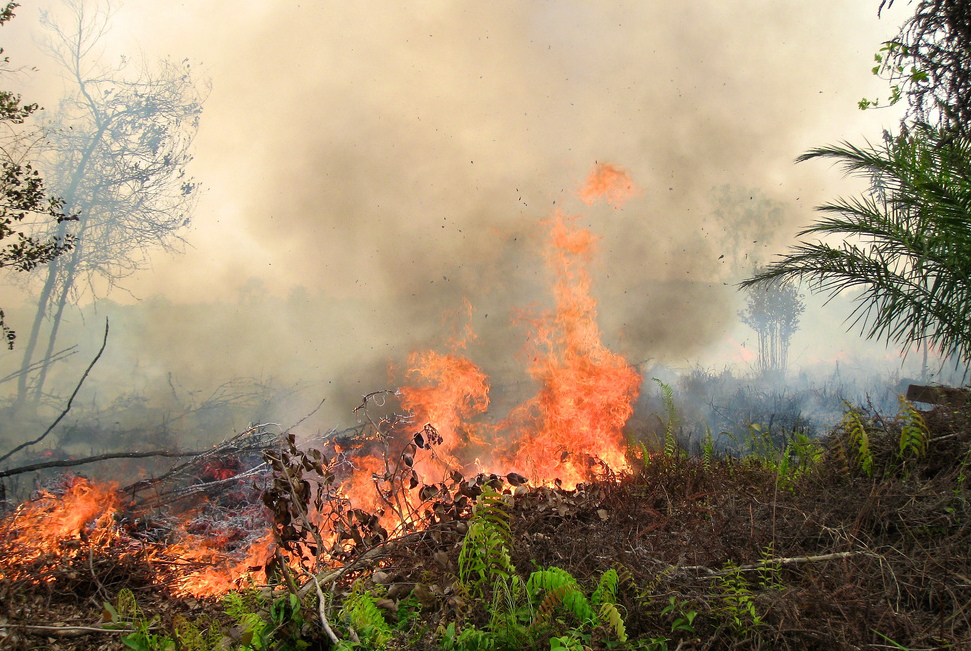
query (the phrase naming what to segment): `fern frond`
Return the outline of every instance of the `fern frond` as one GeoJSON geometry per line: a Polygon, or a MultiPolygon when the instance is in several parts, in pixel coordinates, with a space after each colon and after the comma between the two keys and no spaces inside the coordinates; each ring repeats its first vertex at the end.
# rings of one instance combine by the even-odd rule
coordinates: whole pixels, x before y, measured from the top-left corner
{"type": "Polygon", "coordinates": [[[537,609],[538,614],[549,615],[555,608],[561,604],[581,622],[592,621],[597,617],[590,603],[583,594],[576,580],[569,572],[557,567],[553,567],[533,572],[527,581],[527,591],[534,603],[540,594],[545,596],[537,609]]]}
{"type": "Polygon", "coordinates": [[[599,611],[600,620],[608,624],[614,631],[618,641],[624,644],[627,642],[626,628],[622,617],[615,604],[607,602],[602,604],[599,611]]]}
{"type": "Polygon", "coordinates": [[[666,414],[666,419],[664,433],[664,454],[666,458],[673,458],[678,451],[675,433],[679,420],[678,412],[673,397],[673,389],[658,378],[652,378],[659,385],[666,414]]]}
{"type": "Polygon", "coordinates": [[[197,625],[189,621],[180,615],[176,615],[173,619],[173,630],[182,650],[187,651],[208,651],[211,647],[203,633],[197,625]]]}
{"type": "Polygon", "coordinates": [[[864,473],[871,477],[873,470],[873,459],[867,429],[858,411],[846,405],[847,409],[842,421],[841,425],[846,432],[855,454],[857,463],[864,473]]]}
{"type": "Polygon", "coordinates": [[[596,621],[596,614],[577,584],[564,584],[546,592],[543,599],[536,608],[536,614],[531,625],[535,625],[539,622],[547,620],[560,606],[582,623],[596,621]]]}
{"type": "Polygon", "coordinates": [[[364,644],[373,649],[383,649],[391,639],[393,635],[392,630],[385,620],[372,595],[354,591],[345,601],[340,612],[341,617],[353,629],[364,644]]]}
{"type": "Polygon", "coordinates": [[[530,575],[527,581],[527,589],[531,594],[535,594],[539,592],[552,590],[566,584],[577,585],[576,579],[567,571],[554,566],[549,568],[535,571],[530,575]]]}
{"type": "Polygon", "coordinates": [[[901,459],[912,458],[920,458],[926,455],[929,444],[929,432],[923,417],[913,404],[902,395],[898,396],[901,407],[896,419],[902,424],[899,446],[899,454],[901,459]]]}
{"type": "Polygon", "coordinates": [[[702,446],[702,463],[703,467],[706,471],[710,471],[714,455],[714,441],[710,427],[706,425],[706,432],[702,446]]]}
{"type": "Polygon", "coordinates": [[[474,595],[484,596],[496,576],[508,580],[515,572],[509,550],[512,539],[508,516],[502,496],[490,490],[486,490],[478,499],[469,522],[469,527],[460,549],[458,562],[460,582],[474,595]]]}
{"type": "Polygon", "coordinates": [[[613,569],[609,569],[603,573],[597,587],[591,596],[591,603],[596,607],[606,603],[616,603],[616,598],[619,582],[619,576],[617,570],[613,569]]]}
{"type": "Polygon", "coordinates": [[[122,619],[129,621],[138,621],[143,618],[134,596],[131,590],[127,588],[122,588],[116,597],[116,602],[115,606],[118,614],[122,619]]]}

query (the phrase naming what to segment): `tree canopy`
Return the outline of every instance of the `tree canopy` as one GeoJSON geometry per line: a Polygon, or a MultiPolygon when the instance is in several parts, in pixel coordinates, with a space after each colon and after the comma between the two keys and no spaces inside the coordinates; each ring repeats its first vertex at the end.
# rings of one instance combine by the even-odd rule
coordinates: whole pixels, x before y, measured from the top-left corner
{"type": "MultiPolygon", "coordinates": [[[[0,267],[25,272],[49,262],[72,247],[74,236],[63,228],[65,222],[76,218],[63,212],[63,200],[49,196],[41,174],[26,157],[30,149],[31,132],[23,128],[24,122],[40,108],[34,103],[24,104],[19,94],[0,89],[0,197],[0,267]],[[43,237],[30,233],[36,224],[45,220],[61,225],[61,233],[43,237]]],[[[4,313],[0,309],[0,335],[9,349],[13,347],[16,334],[4,321],[4,313]]],[[[12,19],[18,3],[8,2],[0,11],[0,27],[12,19]]],[[[9,60],[6,56],[0,62],[0,74],[9,72],[9,60]]]]}
{"type": "MultiPolygon", "coordinates": [[[[967,137],[971,136],[971,4],[965,0],[920,0],[916,5],[914,13],[902,26],[896,38],[885,43],[877,55],[873,72],[887,79],[891,84],[891,104],[906,98],[908,107],[903,126],[905,130],[916,124],[929,124],[948,132],[967,137]]],[[[894,0],[882,0],[878,12],[893,5],[894,0]]],[[[861,107],[866,108],[877,103],[862,99],[861,107]]]]}

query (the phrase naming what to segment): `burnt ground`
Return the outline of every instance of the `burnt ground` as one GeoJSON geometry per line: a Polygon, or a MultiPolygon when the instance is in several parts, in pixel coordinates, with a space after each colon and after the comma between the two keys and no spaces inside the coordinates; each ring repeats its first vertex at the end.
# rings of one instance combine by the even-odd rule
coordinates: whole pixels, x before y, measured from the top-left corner
{"type": "MultiPolygon", "coordinates": [[[[618,571],[617,611],[623,616],[628,642],[621,645],[606,625],[588,631],[583,643],[593,649],[970,649],[971,640],[971,407],[938,407],[924,414],[930,434],[926,455],[900,455],[901,422],[864,414],[869,454],[863,454],[854,433],[838,427],[824,443],[820,460],[803,472],[781,472],[758,460],[651,457],[627,477],[606,477],[572,491],[506,486],[512,564],[523,579],[536,569],[558,567],[570,573],[589,596],[606,570],[618,571]],[[689,627],[676,627],[689,611],[695,613],[689,627]]],[[[47,570],[49,582],[7,578],[0,582],[0,649],[122,649],[121,635],[69,628],[100,625],[103,601],[127,586],[146,616],[158,616],[159,633],[187,620],[203,623],[224,648],[234,648],[232,623],[217,603],[169,596],[164,576],[129,549],[108,547],[79,552],[47,570]]],[[[466,520],[433,523],[425,530],[382,545],[354,563],[332,586],[338,603],[352,591],[372,590],[395,633],[387,649],[438,648],[449,623],[457,630],[490,626],[490,589],[478,600],[457,588],[458,561],[466,520]]],[[[533,645],[497,647],[550,649],[550,637],[577,627],[566,614],[550,611],[549,626],[533,638],[533,645]]],[[[311,648],[330,649],[310,603],[301,634],[311,648]]],[[[334,608],[330,619],[341,638],[350,634],[334,608]]]]}

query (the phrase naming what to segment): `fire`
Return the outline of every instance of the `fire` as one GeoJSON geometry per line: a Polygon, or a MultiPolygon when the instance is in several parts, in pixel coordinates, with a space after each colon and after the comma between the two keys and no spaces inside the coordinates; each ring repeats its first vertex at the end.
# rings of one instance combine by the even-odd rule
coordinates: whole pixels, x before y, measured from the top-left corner
{"type": "Polygon", "coordinates": [[[522,430],[518,447],[509,460],[521,468],[529,467],[536,479],[548,481],[557,477],[570,487],[588,477],[591,460],[599,459],[615,471],[627,471],[622,428],[633,412],[641,380],[635,369],[603,345],[596,321],[596,302],[590,293],[591,280],[587,266],[592,259],[595,240],[589,231],[572,227],[573,219],[558,212],[551,222],[549,264],[556,277],[554,285],[555,309],[532,320],[535,333],[529,373],[541,385],[537,395],[514,412],[509,422],[520,421],[522,430]]]}
{"type": "Polygon", "coordinates": [[[468,444],[473,433],[466,424],[473,418],[486,412],[489,406],[489,381],[484,372],[469,359],[456,353],[442,354],[432,351],[414,352],[409,358],[409,367],[405,378],[417,382],[415,386],[404,387],[400,390],[402,407],[414,413],[420,421],[433,423],[443,439],[438,451],[450,456],[468,444]]]}
{"type": "Polygon", "coordinates": [[[113,524],[118,502],[113,485],[97,486],[82,478],[72,478],[61,497],[44,490],[37,500],[20,506],[4,523],[4,531],[8,549],[18,563],[0,565],[0,579],[18,579],[28,564],[37,564],[41,571],[34,574],[47,577],[45,569],[59,564],[63,559],[75,556],[83,546],[108,544],[115,535],[113,524]]]}
{"type": "Polygon", "coordinates": [[[579,196],[587,205],[591,205],[599,199],[605,199],[613,208],[618,208],[629,199],[640,193],[640,188],[634,184],[627,172],[610,164],[602,163],[596,165],[594,169],[588,177],[583,187],[579,192],[579,196]]]}
{"type": "MultiPolygon", "coordinates": [[[[313,522],[315,543],[304,543],[314,563],[340,559],[352,547],[419,526],[436,500],[464,481],[464,470],[508,475],[523,473],[536,483],[558,482],[569,490],[605,466],[620,474],[628,469],[623,432],[638,395],[641,378],[632,366],[604,345],[599,327],[590,271],[598,240],[590,231],[576,226],[577,218],[558,211],[541,224],[550,229],[545,255],[552,278],[552,307],[528,317],[527,372],[537,385],[536,394],[497,423],[483,422],[490,406],[490,378],[462,352],[475,335],[471,327],[472,306],[466,303],[467,325],[444,353],[428,350],[411,353],[398,397],[408,415],[374,423],[375,435],[347,446],[332,440],[326,461],[319,449],[293,471],[299,473],[325,466],[314,480],[319,511],[300,511],[301,523],[313,522]]],[[[95,554],[138,554],[158,581],[180,596],[211,597],[241,587],[245,581],[267,581],[263,568],[283,551],[293,552],[293,536],[270,525],[275,514],[243,491],[225,492],[213,503],[197,503],[181,516],[169,515],[168,544],[139,540],[129,529],[135,505],[122,503],[116,488],[75,478],[60,495],[45,492],[0,522],[0,578],[34,581],[52,580],[53,569],[84,561],[92,565],[95,554]]],[[[579,194],[588,205],[601,198],[615,208],[639,191],[626,172],[609,164],[597,165],[579,194]]],[[[226,481],[243,469],[238,459],[224,462],[210,461],[199,470],[202,482],[226,481]]],[[[290,456],[280,453],[279,464],[300,454],[290,434],[290,456]]],[[[308,560],[300,551],[283,560],[297,566],[308,560]]],[[[298,484],[312,493],[310,482],[302,476],[298,484]]]]}
{"type": "MultiPolygon", "coordinates": [[[[627,471],[622,428],[632,413],[642,379],[634,368],[604,346],[597,322],[596,300],[592,297],[590,269],[597,238],[588,230],[575,227],[576,218],[557,212],[545,223],[550,229],[547,263],[553,274],[554,309],[528,320],[532,330],[529,348],[529,374],[539,386],[537,395],[514,410],[500,424],[491,434],[508,442],[504,450],[492,453],[493,472],[524,471],[537,483],[558,479],[569,488],[589,478],[591,470],[598,460],[617,472],[627,471]]],[[[454,353],[444,355],[428,350],[411,355],[406,378],[419,382],[419,386],[401,388],[402,405],[443,432],[447,454],[467,459],[478,457],[479,448],[471,446],[490,435],[487,426],[470,421],[488,410],[488,379],[470,359],[454,353]]],[[[594,169],[579,195],[588,205],[601,198],[616,207],[639,191],[624,170],[602,163],[594,169]]]]}
{"type": "MultiPolygon", "coordinates": [[[[186,514],[174,531],[175,543],[168,545],[144,542],[132,537],[118,519],[133,514],[121,503],[116,485],[94,483],[82,477],[72,477],[61,495],[43,490],[37,499],[25,503],[5,519],[0,530],[0,579],[52,582],[57,578],[56,569],[69,567],[76,563],[88,569],[95,555],[114,554],[120,559],[136,553],[177,595],[201,597],[218,595],[240,586],[240,581],[247,577],[260,578],[254,568],[264,565],[271,552],[272,537],[269,532],[261,539],[240,550],[232,550],[232,537],[245,537],[225,523],[218,524],[219,531],[208,531],[203,534],[190,534],[191,516],[186,514]]],[[[249,513],[248,517],[256,522],[265,521],[262,513],[249,513]]],[[[247,517],[245,512],[236,517],[247,517]]]]}
{"type": "Polygon", "coordinates": [[[179,563],[184,569],[174,573],[174,591],[177,595],[201,598],[221,595],[241,587],[241,581],[248,578],[254,581],[264,578],[261,570],[253,569],[263,567],[273,554],[274,544],[272,533],[267,531],[264,536],[247,547],[241,558],[228,554],[222,541],[217,538],[202,536],[186,536],[181,542],[162,548],[155,558],[156,563],[163,567],[171,563],[179,563]]]}

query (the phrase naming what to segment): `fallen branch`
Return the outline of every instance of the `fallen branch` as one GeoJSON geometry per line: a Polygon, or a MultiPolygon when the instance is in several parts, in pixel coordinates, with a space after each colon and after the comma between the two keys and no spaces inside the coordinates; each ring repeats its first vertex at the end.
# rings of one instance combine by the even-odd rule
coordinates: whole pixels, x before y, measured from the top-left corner
{"type": "Polygon", "coordinates": [[[129,628],[82,626],[62,626],[32,625],[8,623],[3,627],[8,629],[29,632],[36,632],[39,634],[70,637],[74,637],[94,633],[132,633],[135,629],[129,628]]]}
{"type": "Polygon", "coordinates": [[[178,478],[180,474],[190,473],[194,474],[199,464],[212,458],[245,452],[257,452],[274,446],[279,436],[264,429],[272,424],[258,424],[250,427],[185,462],[178,464],[160,476],[151,479],[141,480],[123,488],[121,492],[133,494],[144,491],[164,483],[178,478]]]}
{"type": "MultiPolygon", "coordinates": [[[[212,458],[245,452],[261,452],[277,445],[279,440],[293,429],[305,421],[318,411],[326,399],[322,399],[312,411],[284,430],[279,424],[271,423],[255,424],[223,441],[212,448],[172,468],[160,476],[146,480],[141,480],[120,490],[125,493],[136,494],[176,479],[181,475],[195,471],[199,464],[212,458]],[[271,426],[280,429],[280,433],[273,433],[267,430],[271,426]]],[[[236,479],[247,477],[259,468],[260,472],[265,464],[261,464],[223,482],[228,483],[236,479]]],[[[181,493],[179,497],[199,492],[218,484],[214,483],[194,486],[189,489],[190,493],[181,493]]],[[[155,496],[154,503],[160,503],[166,496],[179,491],[170,491],[155,496]]]]}
{"type": "Polygon", "coordinates": [[[705,566],[669,566],[663,574],[673,574],[679,572],[697,572],[709,576],[723,576],[738,571],[758,571],[774,565],[792,565],[805,563],[824,562],[834,560],[839,560],[859,555],[882,558],[876,553],[861,550],[809,556],[766,559],[754,563],[723,570],[713,570],[705,566]]]}
{"type": "Polygon", "coordinates": [[[71,467],[106,460],[127,458],[132,459],[152,457],[162,457],[175,458],[192,457],[206,454],[210,450],[182,452],[177,452],[161,450],[144,452],[127,452],[109,453],[76,459],[69,459],[40,462],[16,468],[0,471],[0,478],[6,477],[42,469],[61,467],[71,467]]]}
{"type": "Polygon", "coordinates": [[[428,530],[415,532],[395,539],[386,541],[369,549],[352,561],[341,567],[327,571],[320,572],[312,576],[313,581],[308,581],[300,588],[298,596],[302,599],[318,584],[326,585],[337,580],[346,573],[365,563],[380,560],[393,551],[400,545],[404,545],[428,535],[428,530]]]}
{"type": "Polygon", "coordinates": [[[316,575],[312,575],[318,598],[318,611],[321,622],[324,629],[330,639],[335,646],[339,643],[339,640],[329,624],[326,614],[326,600],[316,575]]]}
{"type": "Polygon", "coordinates": [[[38,438],[24,443],[16,447],[6,454],[0,457],[0,462],[3,462],[14,454],[25,448],[40,442],[54,429],[67,414],[70,410],[74,399],[80,390],[86,378],[105,350],[107,342],[109,330],[109,323],[106,317],[106,323],[104,339],[100,349],[85,371],[70,397],[65,408],[53,423],[38,438]]]}

